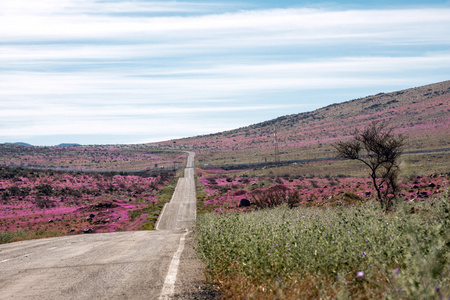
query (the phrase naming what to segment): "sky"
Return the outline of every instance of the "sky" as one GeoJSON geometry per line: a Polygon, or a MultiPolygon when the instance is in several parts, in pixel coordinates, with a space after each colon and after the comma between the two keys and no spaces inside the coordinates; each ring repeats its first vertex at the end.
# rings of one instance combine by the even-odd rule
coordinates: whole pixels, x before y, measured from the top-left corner
{"type": "Polygon", "coordinates": [[[239,0],[223,1],[68,0],[0,0],[0,142],[25,142],[35,145],[55,145],[60,143],[99,144],[129,144],[155,142],[225,131],[292,114],[310,111],[329,105],[383,92],[390,92],[443,81],[450,79],[450,1],[439,0],[379,1],[350,0],[329,2],[284,0],[272,1],[239,0]]]}

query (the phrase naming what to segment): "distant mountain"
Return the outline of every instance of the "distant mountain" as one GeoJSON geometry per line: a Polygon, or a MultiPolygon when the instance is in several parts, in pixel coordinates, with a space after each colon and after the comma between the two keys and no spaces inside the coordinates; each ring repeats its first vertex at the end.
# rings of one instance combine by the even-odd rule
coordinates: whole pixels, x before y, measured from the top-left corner
{"type": "Polygon", "coordinates": [[[294,153],[300,153],[304,150],[314,156],[327,157],[333,151],[331,144],[336,141],[350,137],[356,128],[362,128],[374,121],[380,121],[394,128],[396,132],[408,135],[408,144],[405,150],[424,150],[450,147],[449,131],[450,127],[450,80],[438,83],[389,93],[382,93],[328,106],[314,111],[284,116],[271,120],[233,130],[207,135],[168,141],[167,144],[176,142],[177,145],[187,144],[202,149],[216,149],[220,151],[267,151],[275,148],[276,143],[280,149],[280,154],[287,153],[292,156],[294,151],[288,149],[297,149],[294,153]]]}
{"type": "Polygon", "coordinates": [[[6,145],[13,145],[28,146],[34,146],[32,145],[27,143],[21,142],[15,142],[13,143],[7,142],[3,144],[6,145]]]}
{"type": "Polygon", "coordinates": [[[70,147],[77,146],[81,146],[80,144],[74,143],[61,143],[61,144],[54,146],[57,147],[70,147]]]}
{"type": "MultiPolygon", "coordinates": [[[[34,147],[33,145],[26,143],[22,142],[18,142],[10,143],[12,142],[7,142],[3,144],[6,145],[14,145],[27,146],[34,147]]],[[[74,143],[62,143],[58,145],[53,146],[56,147],[68,147],[77,146],[81,146],[80,144],[74,143]]]]}

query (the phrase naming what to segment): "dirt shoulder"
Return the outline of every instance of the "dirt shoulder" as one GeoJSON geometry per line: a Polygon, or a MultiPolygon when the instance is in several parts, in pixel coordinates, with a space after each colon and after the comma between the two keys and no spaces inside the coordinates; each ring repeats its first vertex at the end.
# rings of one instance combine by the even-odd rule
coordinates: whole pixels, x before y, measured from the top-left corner
{"type": "Polygon", "coordinates": [[[185,248],[182,254],[178,273],[175,293],[172,297],[172,299],[194,300],[195,299],[207,299],[218,300],[222,298],[219,290],[213,286],[209,285],[205,283],[205,278],[203,273],[204,267],[203,263],[198,258],[194,246],[194,233],[190,230],[189,234],[186,237],[186,241],[185,248]]]}

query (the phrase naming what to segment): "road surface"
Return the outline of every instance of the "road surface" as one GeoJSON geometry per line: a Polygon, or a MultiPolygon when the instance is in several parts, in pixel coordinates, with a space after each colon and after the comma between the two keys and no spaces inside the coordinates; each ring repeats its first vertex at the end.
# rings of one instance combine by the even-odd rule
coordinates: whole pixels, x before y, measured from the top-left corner
{"type": "Polygon", "coordinates": [[[170,202],[166,204],[156,225],[156,229],[161,230],[188,229],[194,223],[196,216],[196,195],[194,175],[194,162],[195,154],[190,151],[185,171],[184,178],[179,179],[173,196],[170,202]]]}
{"type": "MultiPolygon", "coordinates": [[[[194,154],[190,152],[184,178],[180,178],[171,202],[166,206],[158,223],[158,231],[143,231],[89,234],[19,242],[0,245],[0,299],[156,299],[185,298],[179,293],[195,294],[202,280],[200,263],[196,260],[192,247],[192,237],[187,230],[193,227],[196,207],[194,176],[194,154]]],[[[199,294],[192,298],[207,299],[199,294]]]]}

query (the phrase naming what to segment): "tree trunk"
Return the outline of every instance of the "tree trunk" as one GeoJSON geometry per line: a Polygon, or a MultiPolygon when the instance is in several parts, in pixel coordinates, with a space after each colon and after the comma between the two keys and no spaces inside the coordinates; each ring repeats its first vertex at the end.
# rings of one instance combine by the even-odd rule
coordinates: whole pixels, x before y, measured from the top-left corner
{"type": "Polygon", "coordinates": [[[383,201],[381,192],[380,188],[377,183],[376,179],[376,175],[374,170],[371,175],[371,176],[373,183],[374,186],[376,190],[378,198],[378,202],[379,200],[382,208],[383,208],[383,201]]]}

